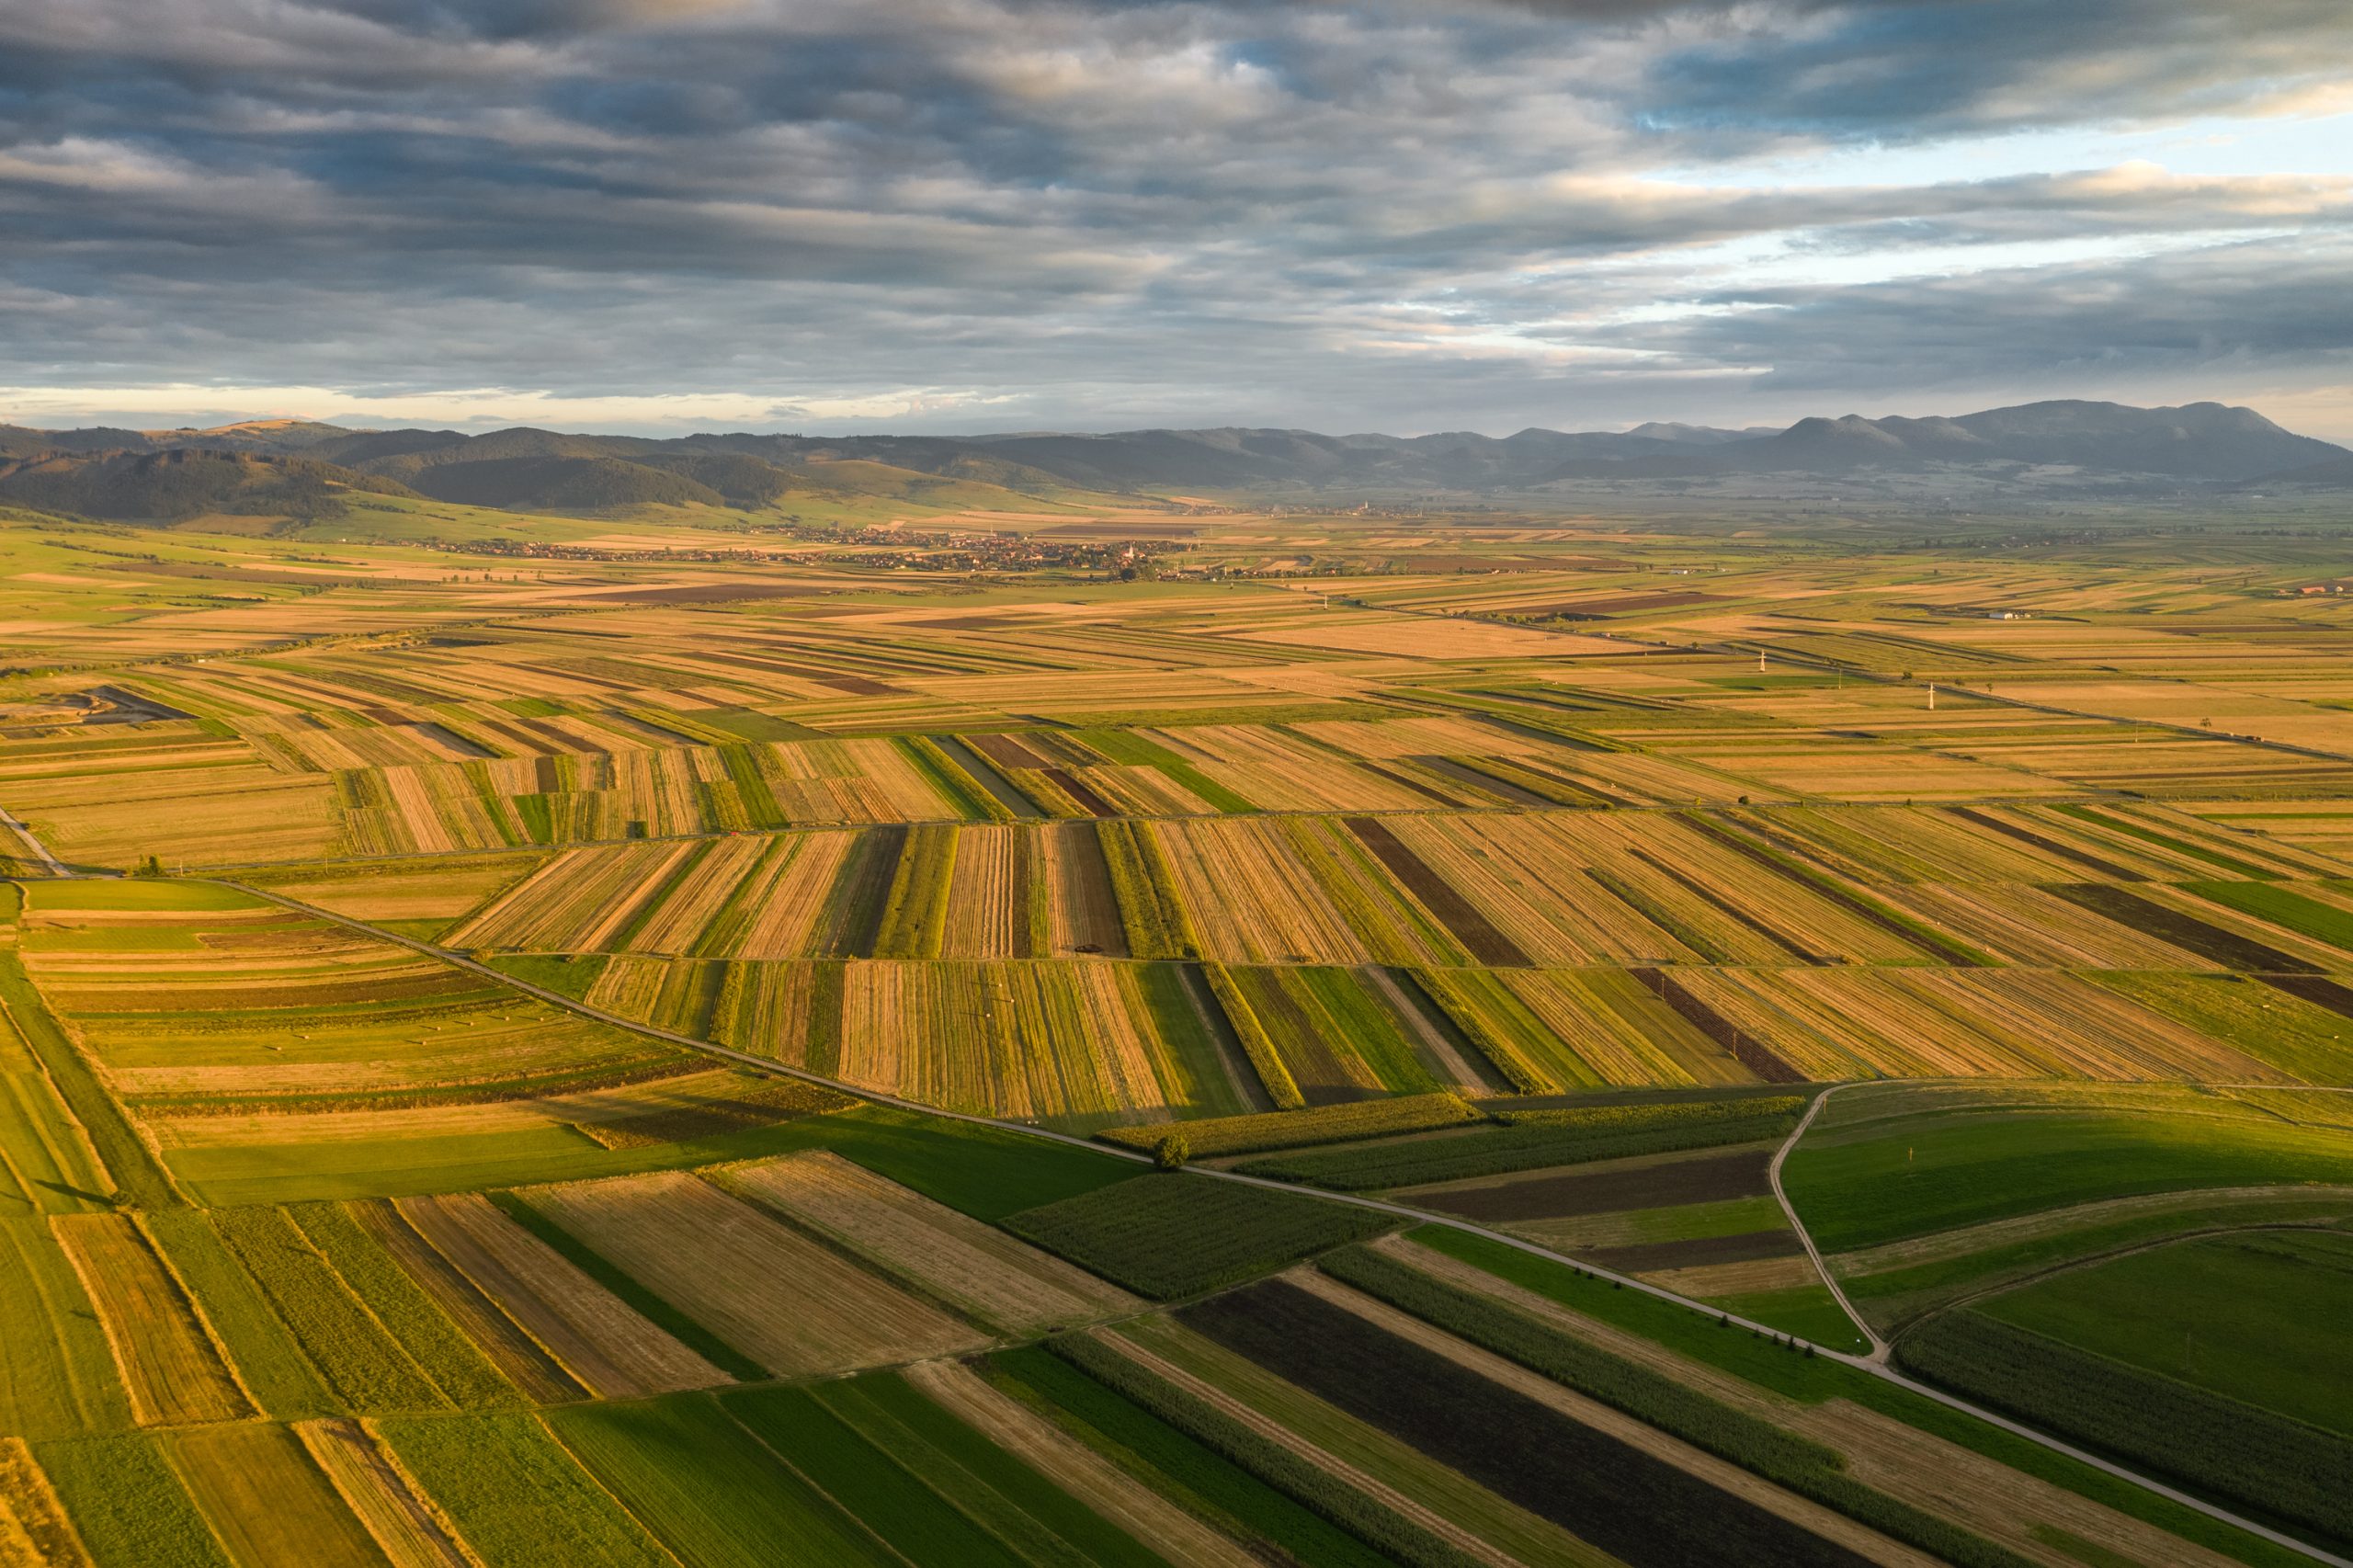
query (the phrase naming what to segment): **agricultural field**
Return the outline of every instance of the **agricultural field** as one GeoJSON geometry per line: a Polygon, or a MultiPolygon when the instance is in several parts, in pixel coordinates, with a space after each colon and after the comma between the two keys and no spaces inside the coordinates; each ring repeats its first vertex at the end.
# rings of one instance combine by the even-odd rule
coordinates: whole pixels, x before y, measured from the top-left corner
{"type": "Polygon", "coordinates": [[[1158,1564],[2289,1568],[2307,1547],[2346,1555],[2353,1213],[2353,743],[2337,605],[2297,595],[2311,541],[2250,535],[2230,579],[2063,549],[1966,556],[1889,523],[1778,520],[1752,536],[1685,517],[1395,519],[1076,501],[991,529],[1155,544],[1154,574],[996,566],[706,512],[558,519],[390,500],[372,542],[177,528],[135,556],[95,525],[0,522],[24,612],[0,643],[0,1563],[9,1568],[450,1568],[1158,1564]],[[1922,1392],[1928,1388],[2114,1461],[2106,1472],[1922,1392]]]}

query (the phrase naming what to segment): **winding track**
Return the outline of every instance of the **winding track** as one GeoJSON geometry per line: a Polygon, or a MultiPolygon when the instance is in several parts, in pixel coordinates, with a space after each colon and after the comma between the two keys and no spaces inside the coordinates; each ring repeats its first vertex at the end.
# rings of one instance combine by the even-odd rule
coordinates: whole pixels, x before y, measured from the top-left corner
{"type": "MultiPolygon", "coordinates": [[[[1142,1165],[1152,1157],[1028,1123],[954,1111],[850,1084],[606,1012],[576,999],[511,976],[459,953],[277,893],[224,879],[194,877],[177,879],[225,887],[464,969],[575,1015],[678,1046],[759,1074],[801,1080],[874,1104],[1066,1144],[1142,1165]]],[[[1863,1325],[1875,1351],[1863,1357],[1816,1346],[1818,1353],[2257,1538],[2335,1568],[2353,1568],[2349,1560],[2163,1483],[2018,1422],[1901,1374],[1886,1362],[1886,1346],[1863,1325]]],[[[1368,1209],[1415,1221],[1464,1232],[1778,1340],[1782,1332],[1640,1279],[1464,1220],[1382,1199],[1315,1189],[1220,1169],[1188,1165],[1186,1174],[1368,1209]]],[[[1779,1165],[1835,1085],[1822,1093],[1771,1164],[1775,1194],[1819,1269],[1821,1256],[1780,1189],[1779,1165]]],[[[15,825],[51,866],[58,864],[26,829],[15,825]]],[[[1830,1288],[1859,1326],[1862,1324],[1834,1282],[1830,1288]]],[[[74,877],[61,865],[59,875],[74,877]]]]}
{"type": "Polygon", "coordinates": [[[1802,1119],[1774,1153],[1768,1165],[1768,1176],[1773,1195],[1819,1276],[1844,1313],[1849,1318],[1870,1347],[1863,1360],[1886,1367],[1893,1346],[1881,1339],[1847,1296],[1785,1192],[1781,1173],[1784,1164],[1831,1095],[1850,1084],[1835,1084],[1813,1097],[1802,1119]]]}

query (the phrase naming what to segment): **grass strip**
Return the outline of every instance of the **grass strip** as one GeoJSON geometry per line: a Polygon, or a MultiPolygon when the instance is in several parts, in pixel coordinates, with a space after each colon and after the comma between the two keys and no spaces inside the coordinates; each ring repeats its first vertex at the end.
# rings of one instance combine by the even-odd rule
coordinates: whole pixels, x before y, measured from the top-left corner
{"type": "Polygon", "coordinates": [[[693,1393],[631,1404],[579,1404],[551,1410],[542,1418],[557,1437],[678,1561],[697,1568],[768,1568],[780,1563],[895,1565],[898,1560],[871,1533],[781,1462],[767,1447],[706,1396],[693,1393]]]}
{"type": "Polygon", "coordinates": [[[288,1211],[310,1242],[453,1404],[470,1409],[520,1405],[525,1400],[449,1316],[339,1203],[315,1202],[291,1206],[288,1211]]]}
{"type": "Polygon", "coordinates": [[[1012,821],[1014,813],[930,737],[919,734],[892,737],[892,743],[914,769],[947,801],[954,813],[967,821],[1012,821]]]}
{"type": "Polygon", "coordinates": [[[60,1439],[33,1445],[34,1455],[56,1491],[67,1515],[95,1561],[108,1568],[231,1568],[231,1561],[153,1439],[143,1436],[60,1439]]]}
{"type": "MultiPolygon", "coordinates": [[[[185,1200],[152,1149],[144,1142],[34,987],[17,951],[0,948],[0,999],[23,1039],[40,1061],[73,1116],[82,1125],[117,1188],[118,1202],[151,1210],[182,1204],[185,1200]]],[[[8,883],[0,916],[10,916],[21,902],[22,891],[8,883]]]]}
{"type": "Polygon", "coordinates": [[[247,1270],[331,1387],[351,1410],[363,1414],[435,1408],[445,1403],[436,1385],[369,1312],[283,1210],[241,1207],[210,1211],[216,1232],[247,1270]]]}
{"type": "Polygon", "coordinates": [[[995,1381],[1120,1466],[1265,1557],[1316,1568],[1379,1568],[1389,1560],[1223,1455],[1041,1346],[1030,1346],[992,1355],[986,1369],[995,1381]]]}
{"type": "Polygon", "coordinates": [[[2235,881],[2199,881],[2181,884],[2188,891],[2234,911],[2269,922],[2344,950],[2353,951],[2353,914],[2273,883],[2235,881]]]}
{"type": "Polygon", "coordinates": [[[1117,901],[1131,956],[1142,959],[1163,958],[1190,959],[1200,956],[1199,941],[1176,890],[1175,878],[1148,824],[1120,820],[1106,820],[1095,824],[1097,839],[1117,901]]]}
{"type": "Polygon", "coordinates": [[[1215,1156],[1323,1144],[1434,1130],[1480,1120],[1481,1113],[1453,1093],[1438,1093],[1350,1102],[1302,1109],[1188,1120],[1179,1124],[1150,1123],[1103,1130],[1097,1137],[1121,1146],[1149,1152],[1173,1131],[1182,1137],[1193,1157],[1215,1156]]]}
{"type": "Polygon", "coordinates": [[[771,1386],[722,1395],[722,1407],[791,1467],[882,1538],[890,1547],[915,1563],[953,1563],[964,1568],[1023,1568],[1025,1561],[902,1466],[887,1449],[873,1444],[805,1389],[771,1386]]]}
{"type": "Polygon", "coordinates": [[[877,959],[921,959],[939,957],[955,858],[956,827],[941,824],[925,824],[910,828],[884,903],[871,952],[877,959]]]}
{"type": "Polygon", "coordinates": [[[765,1367],[730,1345],[602,1256],[519,1195],[510,1191],[494,1191],[485,1196],[506,1214],[649,1321],[739,1381],[765,1381],[771,1375],[765,1367]]]}
{"type": "Polygon", "coordinates": [[[1406,1187],[1555,1166],[1768,1140],[1785,1136],[1796,1125],[1793,1112],[1750,1113],[1736,1100],[1723,1117],[1631,1126],[1529,1123],[1424,1140],[1279,1155],[1250,1161],[1238,1167],[1244,1174],[1346,1191],[1406,1187]]]}
{"type": "Polygon", "coordinates": [[[534,1416],[514,1414],[384,1419],[374,1424],[382,1439],[487,1568],[535,1568],[556,1562],[572,1568],[673,1568],[673,1561],[616,1501],[586,1475],[534,1416]]]}
{"type": "Polygon", "coordinates": [[[1268,1032],[1224,965],[1212,962],[1202,965],[1202,971],[1213,995],[1273,1104],[1281,1111],[1298,1110],[1304,1107],[1304,1097],[1268,1032]]]}
{"type": "Polygon", "coordinates": [[[1108,1388],[1222,1457],[1272,1488],[1392,1559],[1415,1568],[1470,1568],[1480,1561],[1278,1442],[1085,1334],[1051,1340],[1048,1348],[1108,1388]]]}
{"type": "Polygon", "coordinates": [[[222,1344],[243,1383],[264,1413],[283,1421],[334,1415],[335,1402],[296,1339],[271,1309],[260,1288],[230,1253],[202,1213],[193,1210],[170,1210],[142,1215],[142,1222],[159,1254],[183,1283],[222,1344]]]}
{"type": "Polygon", "coordinates": [[[844,1420],[1033,1562],[1103,1564],[1112,1568],[1161,1568],[1165,1560],[1025,1461],[968,1425],[893,1372],[834,1382],[819,1390],[817,1397],[844,1420]]]}
{"type": "Polygon", "coordinates": [[[1353,1287],[1883,1533],[1961,1568],[2031,1568],[2028,1560],[1958,1525],[1890,1496],[1843,1473],[1844,1459],[1828,1447],[1795,1436],[1652,1369],[1600,1349],[1514,1309],[1446,1283],[1370,1249],[1356,1246],[1325,1256],[1318,1267],[1353,1287]]]}
{"type": "Polygon", "coordinates": [[[1535,1063],[1521,1042],[1550,1039],[1550,1031],[1497,978],[1483,971],[1442,971],[1421,966],[1406,971],[1412,981],[1476,1048],[1515,1092],[1523,1095],[1554,1092],[1563,1086],[1556,1077],[1535,1063]],[[1471,993],[1474,987],[1483,994],[1475,1001],[1471,993]],[[1508,1033],[1503,1026],[1506,1020],[1513,1027],[1508,1033]]]}

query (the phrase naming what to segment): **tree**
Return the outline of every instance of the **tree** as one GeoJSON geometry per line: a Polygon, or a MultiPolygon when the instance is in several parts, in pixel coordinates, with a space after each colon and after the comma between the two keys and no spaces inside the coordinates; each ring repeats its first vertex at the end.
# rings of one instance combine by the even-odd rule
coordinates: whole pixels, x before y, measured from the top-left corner
{"type": "Polygon", "coordinates": [[[1189,1160],[1189,1142],[1181,1131],[1171,1131],[1161,1136],[1154,1145],[1154,1165],[1160,1169],[1173,1171],[1183,1168],[1189,1160]]]}

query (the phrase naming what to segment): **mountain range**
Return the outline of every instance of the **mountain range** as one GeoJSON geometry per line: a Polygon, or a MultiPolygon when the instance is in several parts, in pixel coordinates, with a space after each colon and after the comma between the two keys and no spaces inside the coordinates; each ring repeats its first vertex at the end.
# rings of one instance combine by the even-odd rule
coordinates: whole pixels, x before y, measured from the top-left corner
{"type": "Polygon", "coordinates": [[[1132,496],[1355,499],[1510,494],[1532,497],[1589,491],[1700,493],[2016,495],[2353,488],[2353,452],[2285,430],[2250,409],[2204,402],[2164,409],[2063,400],[1995,409],[1951,418],[1805,417],[1786,428],[1732,429],[1653,423],[1622,432],[1327,436],[1303,430],[1235,427],[946,437],[699,434],[673,438],[563,434],[522,426],[473,437],[448,429],[360,429],[291,419],[165,431],[0,427],[0,502],[111,519],[168,521],[213,513],[310,517],[335,512],[354,491],[517,510],[596,514],[654,506],[780,507],[796,495],[871,494],[948,506],[1085,493],[1132,496]]]}

